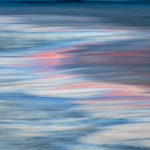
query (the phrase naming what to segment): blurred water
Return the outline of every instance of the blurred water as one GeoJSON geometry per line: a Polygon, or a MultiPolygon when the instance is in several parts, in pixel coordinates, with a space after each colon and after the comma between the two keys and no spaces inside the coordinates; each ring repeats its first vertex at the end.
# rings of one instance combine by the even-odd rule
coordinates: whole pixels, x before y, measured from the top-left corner
{"type": "Polygon", "coordinates": [[[0,17],[0,115],[0,150],[85,150],[150,150],[150,121],[149,117],[150,113],[150,100],[149,87],[150,83],[149,76],[149,58],[150,54],[149,49],[150,44],[149,39],[149,30],[143,29],[131,29],[118,27],[110,23],[107,25],[103,19],[99,24],[95,18],[74,16],[44,15],[6,15],[0,17]]]}

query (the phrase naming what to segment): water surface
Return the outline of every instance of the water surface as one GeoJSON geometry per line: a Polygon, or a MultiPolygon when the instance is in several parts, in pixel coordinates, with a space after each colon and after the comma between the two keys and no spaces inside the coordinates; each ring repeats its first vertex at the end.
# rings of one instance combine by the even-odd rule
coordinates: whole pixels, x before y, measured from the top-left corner
{"type": "Polygon", "coordinates": [[[150,72],[149,67],[149,58],[150,54],[149,49],[150,44],[149,39],[150,34],[148,29],[124,28],[110,23],[106,23],[102,18],[100,21],[95,18],[79,16],[53,15],[1,15],[0,18],[0,112],[0,149],[5,150],[82,150],[150,150],[150,121],[149,117],[150,113],[150,98],[149,89],[150,81],[149,76],[150,72]]]}

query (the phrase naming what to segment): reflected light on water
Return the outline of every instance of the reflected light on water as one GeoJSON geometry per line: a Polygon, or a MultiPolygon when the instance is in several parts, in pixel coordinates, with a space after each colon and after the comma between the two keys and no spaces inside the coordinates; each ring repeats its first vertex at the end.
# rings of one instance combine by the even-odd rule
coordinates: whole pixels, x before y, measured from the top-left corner
{"type": "Polygon", "coordinates": [[[150,122],[149,116],[150,112],[149,73],[149,31],[142,29],[134,30],[112,26],[113,27],[105,27],[105,24],[98,25],[95,19],[86,17],[79,18],[75,16],[67,17],[69,16],[35,15],[23,15],[17,16],[1,16],[0,19],[0,82],[0,113],[0,149],[5,150],[20,150],[18,149],[31,150],[43,149],[50,150],[80,150],[84,149],[95,150],[105,150],[109,149],[118,150],[148,150],[150,147],[150,130],[149,126],[150,122]]]}

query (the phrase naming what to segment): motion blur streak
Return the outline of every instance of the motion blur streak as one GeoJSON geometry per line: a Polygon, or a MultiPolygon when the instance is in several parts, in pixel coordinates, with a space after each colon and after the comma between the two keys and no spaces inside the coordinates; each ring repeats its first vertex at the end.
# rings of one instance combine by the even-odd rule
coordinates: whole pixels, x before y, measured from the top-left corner
{"type": "Polygon", "coordinates": [[[147,27],[135,28],[119,26],[112,22],[108,22],[103,19],[89,16],[48,14],[38,15],[33,14],[27,15],[0,15],[0,113],[0,149],[3,150],[96,150],[150,150],[150,94],[149,90],[150,84],[150,72],[149,67],[150,59],[150,32],[147,27]]]}

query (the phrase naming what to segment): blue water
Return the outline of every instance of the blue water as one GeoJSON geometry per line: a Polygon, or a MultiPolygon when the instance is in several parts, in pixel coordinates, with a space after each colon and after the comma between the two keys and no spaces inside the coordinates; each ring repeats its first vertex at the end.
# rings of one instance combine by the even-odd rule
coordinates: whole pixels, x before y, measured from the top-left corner
{"type": "MultiPolygon", "coordinates": [[[[76,0],[0,0],[0,2],[10,3],[8,2],[15,3],[13,2],[17,3],[15,2],[20,3],[24,2],[31,3],[40,3],[38,2],[42,3],[46,3],[44,2],[48,3],[46,2],[50,3],[57,2],[55,3],[60,2],[80,2],[79,0],[74,1],[76,0]]],[[[141,0],[81,0],[81,2],[102,2],[104,3],[104,2],[108,3],[115,2],[142,2],[140,3],[145,2],[149,2],[149,0],[143,0],[145,1],[141,0]]]]}
{"type": "Polygon", "coordinates": [[[48,15],[8,15],[0,17],[0,149],[3,150],[101,150],[150,150],[150,121],[149,117],[150,111],[149,76],[149,30],[143,29],[135,29],[121,28],[111,24],[108,27],[103,21],[99,25],[93,18],[87,17],[48,15]]]}

